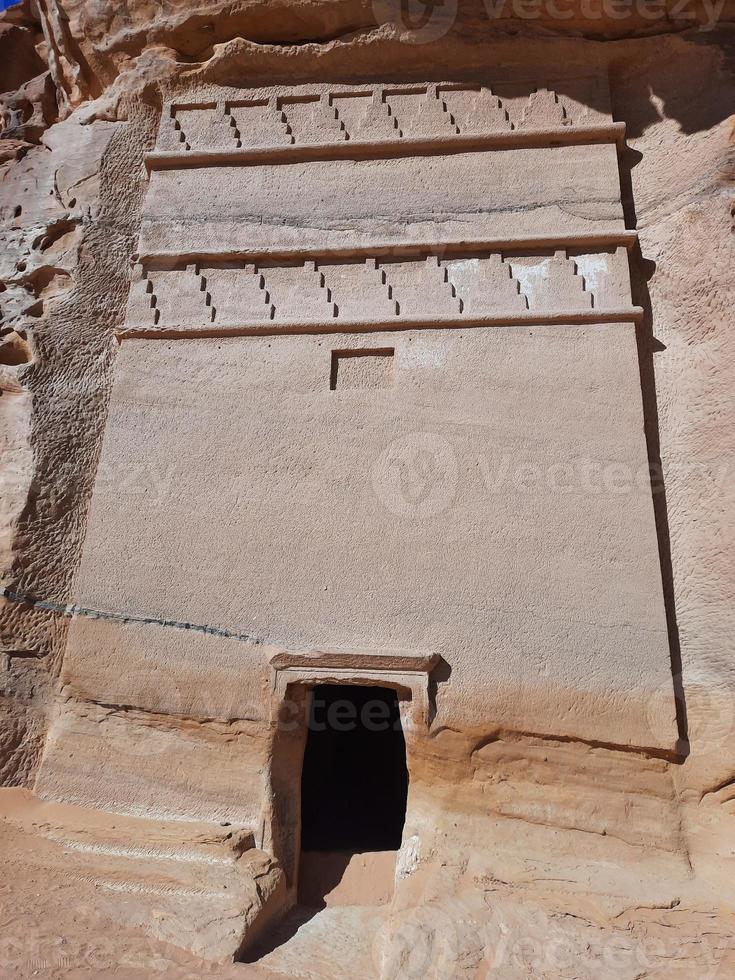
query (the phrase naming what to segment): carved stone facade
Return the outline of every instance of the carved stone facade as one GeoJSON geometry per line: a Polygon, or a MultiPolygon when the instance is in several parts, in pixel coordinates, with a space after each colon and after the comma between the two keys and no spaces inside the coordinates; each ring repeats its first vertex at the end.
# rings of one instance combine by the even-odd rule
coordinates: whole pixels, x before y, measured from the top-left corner
{"type": "Polygon", "coordinates": [[[631,300],[627,250],[636,239],[624,226],[617,172],[621,128],[598,112],[592,130],[547,88],[502,103],[479,81],[475,87],[257,92],[248,102],[227,91],[164,105],[157,147],[146,159],[151,173],[102,451],[76,593],[62,682],[70,695],[41,765],[37,786],[44,797],[169,819],[223,820],[245,827],[286,872],[282,904],[295,898],[298,865],[300,764],[294,738],[279,731],[279,706],[321,681],[394,687],[412,710],[404,716],[409,785],[404,841],[421,842],[421,748],[432,729],[479,730],[488,725],[550,737],[564,714],[566,733],[580,739],[673,756],[678,737],[651,491],[621,495],[617,481],[648,472],[634,324],[643,315],[631,300]],[[179,733],[158,752],[129,756],[125,716],[104,736],[77,697],[180,716],[249,719],[241,756],[179,733]],[[494,112],[475,118],[470,147],[451,128],[483,98],[494,112]],[[437,479],[414,492],[412,471],[426,457],[437,479]],[[302,664],[301,673],[270,678],[284,656],[302,664]],[[381,113],[396,124],[390,139],[373,132],[381,113]],[[497,146],[490,134],[505,113],[504,142],[497,146]],[[128,489],[118,478],[129,466],[138,476],[128,489]],[[252,129],[242,123],[245,109],[257,111],[252,129]]]}
{"type": "MultiPolygon", "coordinates": [[[[362,54],[359,33],[319,53],[227,40],[190,68],[185,38],[174,62],[159,48],[127,73],[80,98],[75,91],[107,58],[49,60],[62,120],[15,170],[44,191],[45,236],[14,210],[7,242],[30,251],[9,274],[4,314],[13,326],[0,376],[15,467],[7,512],[14,571],[4,592],[9,747],[0,757],[10,789],[0,811],[13,833],[36,842],[36,865],[94,892],[93,912],[210,961],[250,960],[231,974],[389,980],[539,976],[632,977],[671,968],[674,931],[693,943],[707,921],[717,964],[728,964],[732,890],[719,866],[727,850],[728,765],[722,758],[688,764],[690,727],[727,724],[725,709],[696,702],[702,689],[719,698],[720,681],[685,686],[676,602],[686,602],[668,528],[697,525],[669,505],[658,477],[658,411],[672,412],[672,386],[657,400],[652,323],[674,322],[687,300],[681,270],[645,223],[669,202],[657,176],[636,177],[636,145],[661,162],[664,144],[688,159],[663,110],[651,123],[645,79],[632,80],[634,48],[603,58],[596,41],[464,39],[408,48],[379,33],[362,54]],[[407,784],[397,846],[357,850],[332,882],[334,853],[303,848],[306,766],[317,700],[352,690],[396,709],[407,784]],[[297,906],[318,893],[328,906],[304,923],[297,906]],[[548,951],[567,942],[576,964],[565,973],[548,951]]],[[[720,330],[724,273],[713,261],[713,330],[720,330]]],[[[676,967],[700,976],[708,957],[686,950],[676,967]]],[[[677,88],[651,46],[649,55],[671,92],[677,88]]],[[[715,197],[711,187],[696,200],[704,213],[715,197]]]]}

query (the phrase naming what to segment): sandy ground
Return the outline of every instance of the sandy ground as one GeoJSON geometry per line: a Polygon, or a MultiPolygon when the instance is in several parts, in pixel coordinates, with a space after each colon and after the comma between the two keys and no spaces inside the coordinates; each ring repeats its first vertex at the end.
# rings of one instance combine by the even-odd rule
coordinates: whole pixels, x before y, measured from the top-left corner
{"type": "Polygon", "coordinates": [[[38,864],[38,840],[5,824],[0,843],[0,977],[38,977],[68,980],[114,977],[145,980],[158,976],[186,980],[203,977],[263,980],[277,975],[252,966],[218,966],[205,963],[182,950],[147,936],[143,930],[127,928],[115,920],[113,903],[100,894],[97,901],[85,883],[38,864]]]}
{"type": "Polygon", "coordinates": [[[265,980],[279,976],[251,965],[221,966],[204,962],[183,950],[160,941],[147,934],[144,922],[139,929],[121,923],[118,913],[121,896],[105,892],[93,878],[94,861],[90,861],[88,874],[81,872],[77,855],[65,852],[42,835],[29,832],[18,824],[19,815],[32,798],[23,791],[0,789],[0,978],[35,977],[71,980],[111,977],[140,980],[159,976],[179,980],[216,976],[222,980],[265,980]]]}
{"type": "MultiPolygon", "coordinates": [[[[42,803],[23,790],[0,790],[0,978],[43,978],[73,980],[114,977],[126,980],[217,978],[224,980],[375,980],[381,974],[400,980],[453,980],[458,976],[478,978],[566,980],[729,980],[735,976],[735,950],[732,912],[706,899],[700,885],[673,901],[633,903],[628,899],[614,900],[621,908],[605,916],[590,897],[588,910],[582,897],[507,887],[496,879],[480,907],[481,921],[473,917],[475,895],[448,897],[446,909],[429,909],[419,930],[409,914],[395,944],[391,945],[397,912],[389,900],[394,854],[356,855],[346,869],[338,855],[321,862],[326,906],[320,909],[295,908],[250,954],[258,962],[218,965],[154,938],[151,931],[152,916],[167,917],[149,897],[135,894],[141,863],[110,874],[110,855],[75,846],[71,835],[65,843],[55,836],[58,818],[69,813],[68,807],[42,803]],[[432,959],[433,928],[447,926],[449,916],[459,951],[472,948],[471,934],[478,928],[504,922],[499,946],[487,932],[488,946],[474,973],[461,960],[432,959]],[[555,963],[533,966],[550,944],[569,955],[564,970],[555,963]],[[495,964],[501,945],[507,953],[500,968],[495,964]],[[430,964],[426,969],[413,969],[413,961],[430,964]]],[[[141,862],[154,875],[147,856],[141,862]]]]}
{"type": "Polygon", "coordinates": [[[380,924],[389,897],[385,884],[395,855],[376,855],[380,868],[358,859],[350,875],[332,870],[335,885],[322,910],[297,908],[255,952],[262,964],[219,965],[205,962],[186,951],[156,939],[147,933],[144,921],[138,929],[120,921],[119,910],[123,896],[105,891],[94,878],[94,858],[89,858],[89,873],[81,872],[77,854],[65,852],[41,834],[30,832],[17,824],[20,814],[29,806],[36,808],[38,803],[22,791],[0,790],[0,978],[42,977],[51,980],[75,980],[108,977],[142,980],[158,976],[178,980],[211,977],[221,980],[280,980],[285,977],[339,977],[348,975],[357,958],[356,937],[361,937],[366,968],[370,961],[370,938],[380,924]],[[365,884],[366,874],[371,880],[368,908],[349,907],[365,884]],[[344,936],[342,943],[333,941],[334,936],[344,936]]]}

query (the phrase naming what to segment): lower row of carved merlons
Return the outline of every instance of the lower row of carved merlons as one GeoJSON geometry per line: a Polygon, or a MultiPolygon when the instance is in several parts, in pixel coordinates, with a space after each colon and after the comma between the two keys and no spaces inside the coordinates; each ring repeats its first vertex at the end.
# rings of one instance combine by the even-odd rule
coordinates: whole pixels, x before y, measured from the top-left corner
{"type": "Polygon", "coordinates": [[[241,261],[178,265],[159,260],[139,269],[129,297],[127,326],[187,328],[280,322],[382,322],[394,319],[470,318],[494,315],[618,309],[630,306],[630,286],[626,248],[576,254],[563,250],[513,255],[496,252],[475,257],[429,257],[396,261],[374,259],[332,262],[308,261],[295,264],[258,264],[241,261]]]}

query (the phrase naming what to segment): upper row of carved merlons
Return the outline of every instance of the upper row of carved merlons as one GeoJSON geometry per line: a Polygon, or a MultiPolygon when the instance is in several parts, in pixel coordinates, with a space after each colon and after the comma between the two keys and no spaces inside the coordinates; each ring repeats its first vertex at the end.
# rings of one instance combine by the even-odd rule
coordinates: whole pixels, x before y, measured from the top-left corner
{"type": "Polygon", "coordinates": [[[631,301],[627,253],[624,247],[585,253],[560,250],[515,255],[496,252],[472,257],[429,257],[400,260],[312,261],[287,264],[258,264],[236,261],[166,267],[160,260],[148,267],[139,266],[130,292],[126,324],[130,329],[195,329],[278,323],[370,323],[404,319],[431,320],[489,317],[499,314],[515,315],[626,309],[631,301]]]}
{"type": "Polygon", "coordinates": [[[606,87],[599,78],[582,78],[554,87],[521,83],[497,85],[441,84],[417,86],[344,87],[312,92],[297,90],[279,94],[259,92],[240,98],[167,103],[162,114],[157,149],[164,151],[229,150],[354,142],[363,143],[504,133],[606,125],[611,121],[606,87]]]}

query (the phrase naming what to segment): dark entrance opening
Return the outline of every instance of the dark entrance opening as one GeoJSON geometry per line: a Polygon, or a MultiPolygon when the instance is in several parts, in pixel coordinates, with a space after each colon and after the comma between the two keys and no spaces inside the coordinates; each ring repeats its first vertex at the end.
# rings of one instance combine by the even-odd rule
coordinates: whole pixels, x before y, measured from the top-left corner
{"type": "Polygon", "coordinates": [[[397,849],[400,845],[405,818],[408,783],[405,745],[396,692],[387,688],[344,685],[321,685],[313,688],[301,784],[302,851],[384,851],[397,849]]]}

